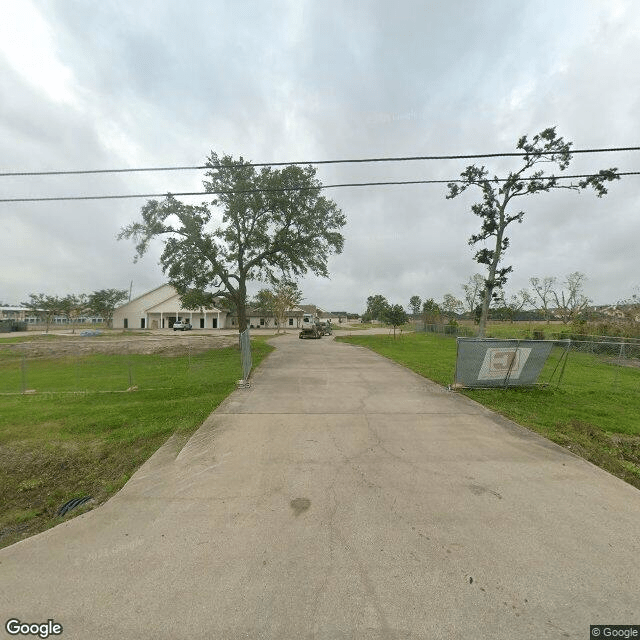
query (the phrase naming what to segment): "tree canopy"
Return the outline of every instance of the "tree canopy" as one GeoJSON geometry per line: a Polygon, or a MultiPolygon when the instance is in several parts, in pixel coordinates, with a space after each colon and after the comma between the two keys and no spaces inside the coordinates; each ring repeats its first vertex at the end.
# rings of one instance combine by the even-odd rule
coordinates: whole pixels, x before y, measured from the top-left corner
{"type": "Polygon", "coordinates": [[[115,289],[112,288],[95,291],[88,296],[87,308],[97,315],[102,317],[108,327],[111,327],[115,308],[127,299],[129,293],[125,290],[115,289]]]}
{"type": "Polygon", "coordinates": [[[328,278],[328,257],[334,253],[341,253],[345,241],[340,231],[346,222],[346,217],[333,201],[321,195],[322,184],[315,176],[316,170],[311,166],[264,167],[259,170],[241,157],[237,160],[227,155],[220,157],[213,151],[207,160],[204,187],[213,197],[210,204],[186,205],[169,194],[163,201],[149,200],[141,209],[142,220],[122,228],[119,238],[133,238],[136,243],[136,260],[143,255],[154,238],[164,237],[164,247],[160,261],[163,271],[181,296],[188,296],[190,305],[200,306],[211,289],[238,311],[239,331],[246,329],[247,282],[253,280],[269,282],[291,279],[309,272],[328,278]]]}
{"type": "Polygon", "coordinates": [[[384,315],[389,307],[389,303],[385,297],[381,293],[367,297],[367,306],[365,314],[363,316],[363,320],[367,321],[374,320],[384,321],[384,315]]]}
{"type": "Polygon", "coordinates": [[[408,321],[408,317],[402,305],[397,304],[395,305],[389,305],[384,311],[382,320],[393,327],[394,338],[395,340],[397,327],[403,325],[408,321]]]}
{"type": "Polygon", "coordinates": [[[29,294],[29,301],[22,302],[22,305],[27,308],[38,317],[45,319],[47,334],[51,323],[55,316],[61,314],[63,305],[62,301],[58,296],[54,296],[40,293],[38,294],[29,294]]]}
{"type": "Polygon", "coordinates": [[[470,187],[478,187],[482,193],[482,202],[472,205],[471,211],[482,219],[480,232],[471,236],[468,244],[473,245],[487,241],[493,242],[493,246],[480,248],[475,255],[475,260],[487,268],[478,335],[484,336],[489,307],[495,291],[503,287],[513,266],[501,266],[502,257],[509,245],[509,240],[504,233],[511,222],[522,223],[525,211],[509,212],[509,205],[514,198],[559,189],[569,189],[577,191],[590,187],[594,189],[598,198],[606,194],[605,182],[620,179],[616,168],[605,169],[576,182],[561,182],[559,177],[553,173],[547,174],[536,166],[543,164],[553,164],[562,172],[569,166],[572,158],[570,148],[573,143],[564,141],[553,127],[544,130],[529,141],[527,136],[522,136],[515,147],[523,152],[522,165],[517,171],[510,172],[505,180],[501,180],[496,176],[489,178],[485,167],[468,166],[461,174],[461,180],[448,184],[449,192],[446,199],[455,198],[470,187]]]}
{"type": "Polygon", "coordinates": [[[409,301],[409,307],[413,315],[419,315],[422,301],[419,295],[412,295],[409,301]]]}

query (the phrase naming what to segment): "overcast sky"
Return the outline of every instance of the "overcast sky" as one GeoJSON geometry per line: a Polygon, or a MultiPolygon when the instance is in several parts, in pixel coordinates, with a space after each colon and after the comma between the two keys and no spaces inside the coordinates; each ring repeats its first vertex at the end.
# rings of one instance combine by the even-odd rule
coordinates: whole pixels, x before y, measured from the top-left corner
{"type": "MultiPolygon", "coordinates": [[[[518,138],[553,126],[577,148],[640,146],[640,3],[629,0],[540,0],[515,3],[508,0],[412,0],[347,2],[334,0],[224,1],[7,0],[0,4],[0,172],[88,169],[202,164],[211,150],[259,162],[514,151],[518,138]]],[[[467,240],[480,226],[470,209],[478,192],[446,201],[446,185],[413,185],[326,190],[347,216],[344,253],[330,259],[330,280],[308,277],[301,282],[306,301],[333,310],[364,311],[366,296],[379,293],[406,306],[411,295],[440,300],[446,292],[462,297],[461,284],[479,269],[467,240]]],[[[144,200],[35,203],[0,203],[0,302],[19,303],[36,291],[58,295],[132,286],[134,297],[166,281],[158,264],[159,245],[135,265],[133,243],[115,240],[121,227],[138,218],[144,200]]],[[[511,245],[504,261],[515,269],[506,289],[511,293],[527,285],[530,276],[563,276],[579,270],[588,276],[586,293],[599,305],[629,297],[640,283],[640,176],[631,176],[611,185],[608,196],[560,191],[516,202],[526,213],[523,224],[510,228],[511,245]]],[[[202,174],[193,172],[45,177],[0,177],[0,198],[190,191],[201,190],[202,174]]],[[[325,183],[380,180],[455,179],[470,160],[319,167],[318,176],[325,183]]],[[[640,151],[576,156],[569,171],[579,173],[615,166],[622,171],[640,171],[640,151]]],[[[518,159],[478,160],[497,175],[518,167],[518,159]]]]}

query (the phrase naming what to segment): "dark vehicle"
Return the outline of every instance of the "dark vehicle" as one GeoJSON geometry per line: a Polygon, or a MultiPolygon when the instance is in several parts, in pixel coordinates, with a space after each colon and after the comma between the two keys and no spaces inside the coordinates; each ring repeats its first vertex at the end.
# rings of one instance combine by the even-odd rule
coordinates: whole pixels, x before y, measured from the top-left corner
{"type": "Polygon", "coordinates": [[[190,330],[192,329],[192,325],[187,321],[178,321],[173,324],[173,330],[176,331],[180,330],[183,331],[190,330]]]}
{"type": "Polygon", "coordinates": [[[323,332],[320,326],[315,324],[313,324],[305,327],[300,331],[299,338],[301,339],[305,338],[316,339],[322,338],[323,332]]]}
{"type": "Polygon", "coordinates": [[[324,332],[317,317],[312,314],[304,314],[303,318],[302,329],[299,334],[300,339],[306,338],[317,339],[321,338],[324,332]]]}

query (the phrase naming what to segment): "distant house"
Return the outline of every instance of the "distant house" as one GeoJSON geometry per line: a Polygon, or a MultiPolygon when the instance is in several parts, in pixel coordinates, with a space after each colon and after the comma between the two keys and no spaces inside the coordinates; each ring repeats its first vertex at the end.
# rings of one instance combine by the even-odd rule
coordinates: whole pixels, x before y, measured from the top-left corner
{"type": "Polygon", "coordinates": [[[35,323],[36,319],[33,314],[32,310],[24,307],[16,306],[2,306],[0,309],[0,320],[11,320],[25,322],[31,321],[35,323]]]}
{"type": "Polygon", "coordinates": [[[178,319],[189,321],[194,328],[228,328],[229,310],[223,307],[221,301],[210,308],[202,308],[198,310],[183,309],[178,292],[170,284],[165,284],[142,295],[121,306],[114,311],[113,322],[113,327],[123,329],[170,329],[178,319]]]}
{"type": "MultiPolygon", "coordinates": [[[[25,307],[13,306],[4,306],[0,308],[0,321],[5,320],[12,320],[33,325],[38,324],[44,324],[44,312],[39,312],[25,307]]],[[[94,316],[83,316],[71,319],[64,315],[55,315],[51,320],[51,324],[58,324],[63,325],[72,324],[98,324],[104,322],[103,318],[94,316]]]]}
{"type": "MultiPolygon", "coordinates": [[[[274,314],[270,311],[256,307],[250,307],[246,309],[247,323],[250,328],[277,328],[278,324],[274,314]]],[[[300,307],[294,307],[286,312],[284,319],[284,324],[281,328],[300,328],[304,313],[300,307]]],[[[237,316],[235,315],[230,318],[237,328],[237,316]]]]}

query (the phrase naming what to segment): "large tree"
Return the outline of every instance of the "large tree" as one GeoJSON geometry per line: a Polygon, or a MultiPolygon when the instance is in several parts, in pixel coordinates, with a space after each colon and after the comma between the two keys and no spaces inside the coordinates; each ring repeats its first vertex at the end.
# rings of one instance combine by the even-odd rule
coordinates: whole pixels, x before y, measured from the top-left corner
{"type": "Polygon", "coordinates": [[[437,324],[441,323],[442,319],[442,311],[440,307],[433,298],[429,298],[423,302],[423,321],[425,325],[430,325],[437,324]]]}
{"type": "Polygon", "coordinates": [[[60,308],[62,312],[67,318],[72,327],[72,333],[75,333],[75,323],[78,317],[84,315],[88,309],[88,296],[85,294],[70,294],[61,299],[60,304],[60,308]]]}
{"type": "Polygon", "coordinates": [[[127,290],[121,290],[112,288],[95,291],[89,295],[87,305],[88,310],[97,315],[103,318],[107,327],[111,327],[115,308],[128,298],[128,294],[127,290]]]}
{"type": "Polygon", "coordinates": [[[119,238],[132,238],[136,241],[137,259],[145,253],[152,239],[164,237],[164,247],[160,261],[163,271],[180,294],[196,307],[210,300],[213,294],[226,300],[230,307],[237,310],[240,333],[246,328],[247,281],[277,281],[282,274],[288,279],[310,272],[328,278],[327,260],[330,254],[342,252],[344,239],[340,231],[347,219],[334,202],[321,195],[322,184],[315,176],[314,167],[289,166],[279,169],[264,167],[259,170],[241,157],[236,160],[229,156],[220,157],[212,152],[206,163],[207,169],[204,187],[213,197],[211,204],[191,205],[185,204],[168,194],[164,201],[150,200],[141,208],[142,221],[133,223],[122,229],[119,238]]]}
{"type": "Polygon", "coordinates": [[[408,317],[402,305],[397,304],[392,306],[390,305],[384,310],[383,317],[384,322],[385,322],[393,327],[394,340],[395,340],[397,327],[401,326],[408,321],[408,317]]]}
{"type": "Polygon", "coordinates": [[[517,142],[517,149],[522,150],[522,166],[516,171],[510,172],[505,180],[501,180],[496,176],[489,178],[485,167],[468,166],[461,174],[461,180],[448,184],[449,192],[446,199],[455,198],[470,187],[478,187],[482,193],[482,201],[471,206],[471,211],[482,219],[481,231],[469,239],[470,246],[488,241],[490,245],[477,251],[474,259],[480,264],[486,265],[487,269],[478,335],[484,337],[490,304],[495,292],[505,285],[508,275],[512,270],[512,266],[501,266],[503,255],[510,243],[505,234],[508,225],[514,222],[522,222],[525,211],[511,212],[509,206],[513,199],[555,189],[570,189],[578,191],[591,186],[599,198],[607,193],[605,182],[620,179],[616,168],[606,169],[577,182],[560,182],[560,178],[552,173],[548,174],[538,166],[542,164],[553,164],[562,172],[568,167],[572,158],[570,148],[572,144],[557,135],[555,127],[546,129],[529,140],[524,136],[517,142]]]}
{"type": "Polygon", "coordinates": [[[422,301],[419,295],[412,295],[409,301],[409,307],[413,315],[417,316],[420,312],[422,301]]]}
{"type": "Polygon", "coordinates": [[[52,296],[41,293],[39,294],[29,294],[29,301],[22,302],[22,306],[26,307],[40,319],[44,318],[46,327],[46,333],[48,333],[50,325],[55,316],[62,314],[62,300],[57,296],[52,296]]]}
{"type": "Polygon", "coordinates": [[[384,321],[384,316],[390,305],[386,298],[381,293],[367,297],[367,306],[366,311],[363,317],[363,321],[365,318],[367,321],[374,320],[384,321]]]}

